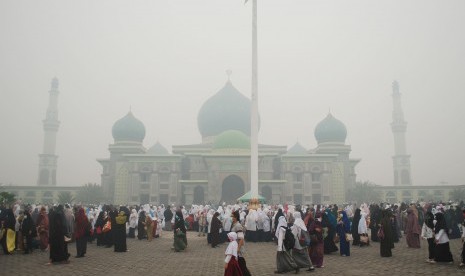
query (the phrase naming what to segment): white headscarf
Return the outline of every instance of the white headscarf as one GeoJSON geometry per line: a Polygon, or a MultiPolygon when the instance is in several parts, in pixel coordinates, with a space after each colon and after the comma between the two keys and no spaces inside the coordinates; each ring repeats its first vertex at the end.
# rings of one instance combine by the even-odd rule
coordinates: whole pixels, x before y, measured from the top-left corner
{"type": "Polygon", "coordinates": [[[366,215],[366,213],[365,212],[361,212],[361,217],[359,221],[358,229],[358,233],[360,234],[364,234],[367,233],[366,215]]]}
{"type": "Polygon", "coordinates": [[[238,252],[238,244],[236,240],[237,240],[237,235],[235,232],[231,232],[227,234],[227,235],[230,240],[230,241],[227,248],[225,252],[225,255],[232,255],[236,257],[237,260],[238,255],[237,250],[238,252]]]}
{"type": "Polygon", "coordinates": [[[281,226],[287,227],[287,223],[285,218],[284,216],[280,216],[278,219],[278,224],[276,229],[275,230],[275,234],[276,238],[280,238],[277,236],[279,235],[279,231],[281,228],[281,226]]]}
{"type": "Polygon", "coordinates": [[[295,225],[301,229],[302,230],[307,231],[306,225],[305,224],[301,217],[301,213],[299,212],[294,212],[293,214],[295,221],[294,220],[294,225],[295,225]]]}

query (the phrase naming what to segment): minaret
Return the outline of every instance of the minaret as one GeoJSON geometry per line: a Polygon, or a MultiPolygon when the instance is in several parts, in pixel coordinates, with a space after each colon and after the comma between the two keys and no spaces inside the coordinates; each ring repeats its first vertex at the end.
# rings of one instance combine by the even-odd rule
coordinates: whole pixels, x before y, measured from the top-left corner
{"type": "Polygon", "coordinates": [[[53,78],[51,85],[51,89],[49,92],[49,101],[45,119],[43,121],[44,136],[43,153],[39,155],[39,175],[37,183],[39,185],[43,185],[56,186],[56,175],[57,161],[58,157],[55,153],[56,143],[56,136],[60,123],[58,120],[58,110],[57,106],[59,90],[58,89],[58,78],[53,78]]]}
{"type": "Polygon", "coordinates": [[[392,85],[393,93],[392,95],[393,99],[393,114],[392,112],[393,120],[391,126],[394,138],[394,144],[395,152],[393,158],[394,180],[394,185],[412,185],[411,176],[410,159],[410,155],[407,154],[406,147],[406,141],[405,137],[407,125],[407,122],[405,121],[401,104],[401,95],[399,91],[399,85],[397,81],[394,81],[392,85]]]}

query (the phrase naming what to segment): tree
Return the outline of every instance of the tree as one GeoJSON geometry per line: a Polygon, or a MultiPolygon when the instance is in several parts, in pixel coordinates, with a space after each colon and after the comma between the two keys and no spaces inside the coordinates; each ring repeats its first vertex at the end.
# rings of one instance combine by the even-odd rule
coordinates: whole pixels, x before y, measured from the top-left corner
{"type": "Polygon", "coordinates": [[[7,206],[12,204],[16,201],[15,194],[3,191],[4,192],[0,192],[0,204],[5,205],[7,206]]]}
{"type": "Polygon", "coordinates": [[[72,196],[71,192],[67,191],[63,191],[58,194],[58,203],[63,204],[67,203],[71,203],[76,199],[72,196]]]}
{"type": "Polygon", "coordinates": [[[89,204],[97,204],[103,202],[101,201],[105,201],[105,197],[103,193],[102,187],[98,185],[95,183],[88,183],[84,185],[78,190],[76,197],[76,200],[79,202],[89,204]]]}
{"type": "Polygon", "coordinates": [[[380,202],[382,200],[380,192],[376,190],[376,184],[373,183],[369,181],[366,181],[362,182],[358,182],[356,183],[354,188],[348,191],[347,196],[347,200],[351,202],[355,202],[359,204],[364,203],[380,202]]]}

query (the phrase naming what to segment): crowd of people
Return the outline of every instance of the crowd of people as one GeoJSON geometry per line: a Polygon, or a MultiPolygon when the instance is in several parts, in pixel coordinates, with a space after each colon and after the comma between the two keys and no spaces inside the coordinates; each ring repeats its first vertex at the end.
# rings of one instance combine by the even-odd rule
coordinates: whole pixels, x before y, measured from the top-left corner
{"type": "MultiPolygon", "coordinates": [[[[267,242],[276,242],[276,273],[298,272],[302,269],[309,271],[324,267],[324,255],[337,252],[341,257],[350,257],[352,246],[365,247],[379,242],[380,257],[391,257],[395,243],[404,237],[409,248],[417,249],[421,247],[420,239],[427,239],[428,247],[427,263],[440,262],[453,263],[453,257],[450,250],[449,240],[458,238],[465,239],[465,207],[463,202],[454,204],[413,203],[388,204],[307,205],[262,205],[256,210],[247,208],[247,204],[223,205],[218,206],[206,205],[192,205],[189,209],[182,206],[151,206],[147,204],[140,206],[117,206],[107,205],[92,206],[70,205],[26,205],[16,204],[8,208],[4,206],[0,209],[0,242],[5,255],[21,252],[27,254],[40,250],[49,252],[49,264],[67,264],[71,255],[68,245],[74,242],[76,249],[75,258],[85,257],[88,244],[95,241],[97,246],[113,247],[115,252],[127,252],[126,239],[131,238],[150,241],[161,236],[163,232],[173,232],[172,250],[177,252],[184,251],[188,246],[186,231],[194,231],[200,237],[206,237],[206,244],[214,248],[223,243],[229,243],[225,252],[225,275],[250,275],[243,252],[246,243],[267,242]]],[[[459,266],[465,266],[464,253],[459,266]]]]}

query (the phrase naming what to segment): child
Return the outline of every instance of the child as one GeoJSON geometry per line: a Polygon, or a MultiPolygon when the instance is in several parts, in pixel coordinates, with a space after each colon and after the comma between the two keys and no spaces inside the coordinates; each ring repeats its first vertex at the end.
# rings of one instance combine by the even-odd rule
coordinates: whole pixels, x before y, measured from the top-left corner
{"type": "Polygon", "coordinates": [[[227,276],[241,276],[243,275],[241,271],[237,260],[238,256],[238,250],[237,235],[235,232],[231,232],[227,235],[230,242],[225,252],[225,256],[226,254],[224,269],[225,267],[224,275],[227,276]]]}

